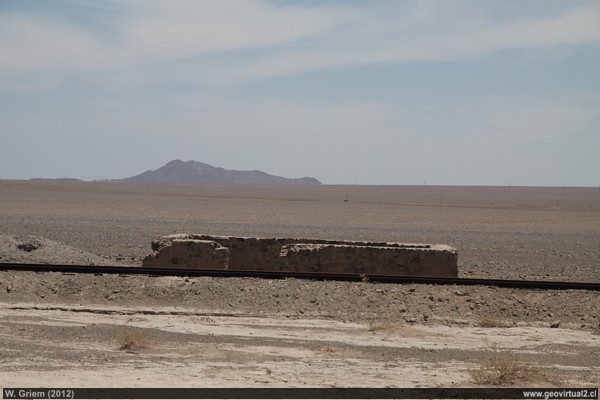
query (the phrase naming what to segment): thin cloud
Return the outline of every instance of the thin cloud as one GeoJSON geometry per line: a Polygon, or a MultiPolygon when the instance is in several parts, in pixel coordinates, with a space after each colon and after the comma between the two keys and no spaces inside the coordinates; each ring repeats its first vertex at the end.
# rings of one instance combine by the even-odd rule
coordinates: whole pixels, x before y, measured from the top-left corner
{"type": "Polygon", "coordinates": [[[495,18],[492,14],[481,12],[481,7],[471,3],[459,8],[455,2],[393,2],[337,3],[333,5],[309,7],[283,6],[277,2],[220,0],[215,2],[184,1],[170,2],[151,0],[141,2],[124,0],[102,3],[104,11],[101,23],[90,27],[75,17],[49,13],[0,12],[0,73],[22,77],[25,72],[64,74],[80,71],[101,73],[105,80],[116,74],[131,75],[127,71],[133,69],[152,80],[151,70],[159,68],[161,74],[189,69],[180,79],[227,82],[250,81],[347,66],[424,61],[462,61],[506,50],[550,49],[559,46],[600,43],[600,5],[596,3],[576,3],[571,7],[541,16],[495,18]],[[212,54],[219,54],[227,56],[216,61],[207,62],[204,57],[212,54]]]}
{"type": "Polygon", "coordinates": [[[437,25],[430,18],[423,22],[418,18],[410,18],[407,24],[412,28],[407,30],[402,24],[389,17],[382,23],[389,28],[381,27],[366,32],[362,30],[363,38],[355,43],[336,44],[302,52],[292,52],[265,57],[253,62],[223,70],[216,77],[224,81],[243,81],[289,75],[337,67],[386,63],[453,61],[464,61],[508,50],[550,49],[560,46],[594,44],[600,43],[600,6],[593,4],[568,11],[560,15],[537,20],[497,23],[491,20],[486,24],[475,24],[468,21],[455,21],[455,25],[444,30],[434,28],[426,33],[419,34],[419,26],[424,25],[429,27],[437,25]],[[461,28],[462,24],[469,27],[467,31],[461,28]]]}
{"type": "Polygon", "coordinates": [[[259,1],[238,2],[223,0],[216,2],[201,2],[188,0],[175,2],[153,1],[136,2],[132,1],[108,2],[107,7],[111,9],[111,17],[104,24],[108,32],[99,32],[97,28],[91,29],[75,19],[53,14],[29,14],[12,11],[0,14],[0,50],[4,56],[0,62],[0,71],[7,72],[53,69],[65,71],[84,70],[98,70],[152,63],[168,62],[202,56],[206,54],[248,50],[292,42],[320,35],[354,17],[350,11],[315,10],[296,7],[276,8],[259,1]]]}

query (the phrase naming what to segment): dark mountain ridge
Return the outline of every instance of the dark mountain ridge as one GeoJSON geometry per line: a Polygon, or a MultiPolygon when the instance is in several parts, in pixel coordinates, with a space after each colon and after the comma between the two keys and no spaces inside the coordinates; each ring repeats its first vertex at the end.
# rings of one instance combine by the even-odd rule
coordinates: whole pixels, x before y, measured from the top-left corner
{"type": "Polygon", "coordinates": [[[316,179],[311,177],[307,177],[292,179],[279,176],[274,176],[258,170],[249,171],[229,170],[196,161],[189,161],[173,160],[162,167],[155,170],[149,170],[137,175],[124,179],[125,181],[144,182],[181,183],[214,184],[320,184],[321,182],[316,179]]]}

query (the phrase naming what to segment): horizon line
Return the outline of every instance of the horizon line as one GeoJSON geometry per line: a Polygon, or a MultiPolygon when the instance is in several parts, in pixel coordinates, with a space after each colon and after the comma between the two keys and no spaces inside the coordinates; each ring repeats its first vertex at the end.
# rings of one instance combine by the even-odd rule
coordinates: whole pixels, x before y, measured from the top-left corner
{"type": "Polygon", "coordinates": [[[352,187],[367,187],[371,186],[386,187],[416,187],[425,188],[429,187],[482,188],[562,188],[598,189],[600,192],[600,185],[589,186],[583,185],[552,185],[518,184],[459,184],[435,183],[437,184],[401,184],[377,183],[373,184],[369,183],[333,183],[307,184],[298,183],[280,184],[228,183],[207,183],[173,182],[151,181],[145,182],[127,181],[127,178],[107,179],[98,179],[88,180],[77,178],[68,177],[54,178],[45,178],[38,177],[29,179],[7,178],[0,178],[0,181],[25,182],[58,182],[81,183],[121,183],[137,185],[147,185],[151,184],[158,185],[216,186],[263,186],[286,187],[320,187],[329,186],[352,187]]]}

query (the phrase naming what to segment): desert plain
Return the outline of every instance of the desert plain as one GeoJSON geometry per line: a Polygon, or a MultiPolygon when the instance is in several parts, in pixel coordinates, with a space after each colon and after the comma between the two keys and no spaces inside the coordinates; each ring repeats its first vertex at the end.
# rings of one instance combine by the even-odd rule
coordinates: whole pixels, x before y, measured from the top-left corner
{"type": "MultiPolygon", "coordinates": [[[[320,282],[295,279],[267,280],[248,278],[162,277],[19,272],[2,270],[0,276],[0,381],[4,387],[240,387],[263,386],[290,387],[357,387],[596,386],[600,383],[600,291],[503,289],[493,287],[377,284],[368,282],[320,282]]],[[[205,233],[213,235],[311,238],[447,244],[457,249],[461,277],[482,277],[600,282],[600,188],[571,188],[313,185],[304,186],[190,185],[62,181],[5,181],[0,181],[0,262],[140,265],[155,238],[174,233],[205,233]]]]}

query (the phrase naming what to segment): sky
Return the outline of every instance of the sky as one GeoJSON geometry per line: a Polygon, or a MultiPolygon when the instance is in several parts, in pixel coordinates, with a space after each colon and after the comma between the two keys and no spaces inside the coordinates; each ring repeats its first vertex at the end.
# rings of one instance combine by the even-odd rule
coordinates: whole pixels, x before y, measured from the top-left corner
{"type": "Polygon", "coordinates": [[[0,0],[0,179],[60,178],[67,177],[88,180],[125,178],[161,166],[174,159],[194,160],[229,169],[258,170],[291,178],[312,176],[327,184],[600,186],[600,2],[596,0],[202,0],[0,0]]]}

